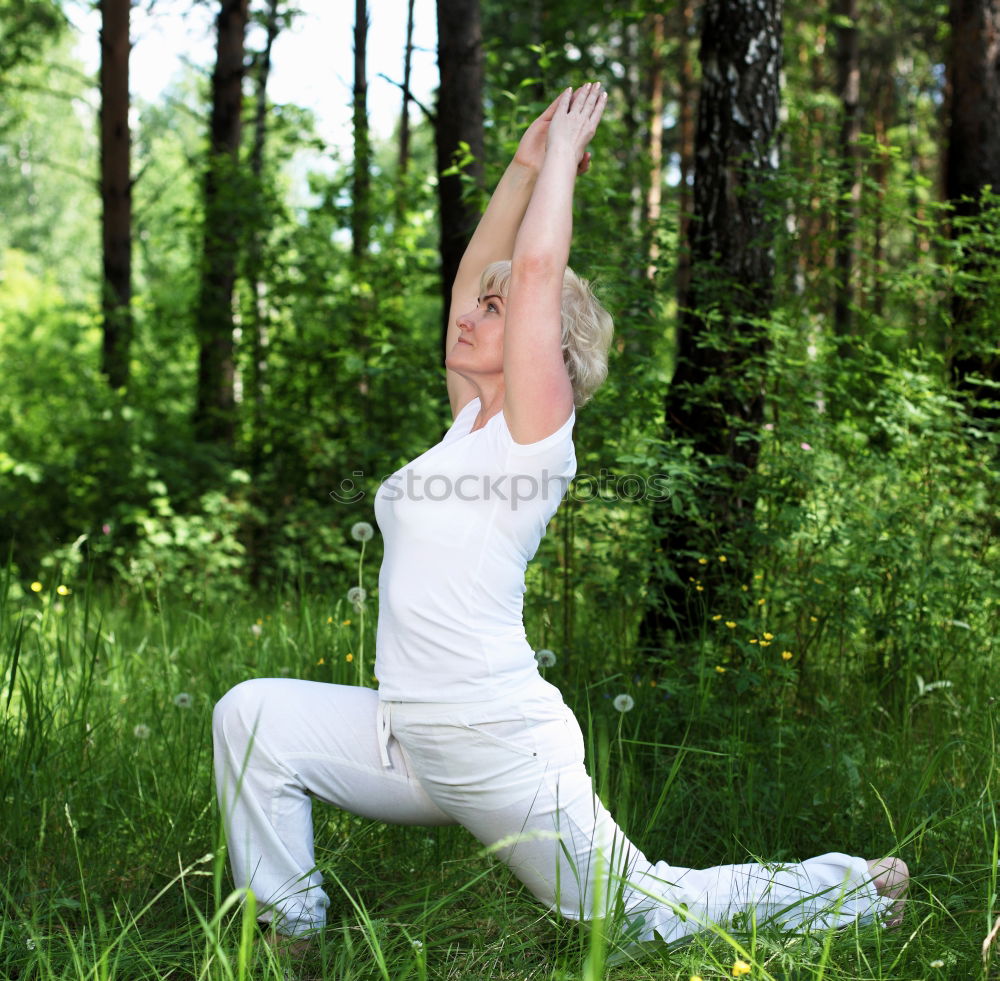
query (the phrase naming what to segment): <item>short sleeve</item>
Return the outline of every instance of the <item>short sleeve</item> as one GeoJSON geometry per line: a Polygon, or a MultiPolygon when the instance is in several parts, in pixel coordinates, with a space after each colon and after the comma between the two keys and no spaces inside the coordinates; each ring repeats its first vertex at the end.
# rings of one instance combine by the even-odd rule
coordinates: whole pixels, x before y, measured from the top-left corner
{"type": "Polygon", "coordinates": [[[502,411],[498,414],[500,419],[498,426],[502,445],[506,448],[510,455],[519,456],[531,456],[553,450],[566,442],[572,449],[572,433],[575,423],[575,410],[571,410],[570,414],[566,421],[554,432],[540,440],[527,444],[517,443],[514,439],[502,411]]]}

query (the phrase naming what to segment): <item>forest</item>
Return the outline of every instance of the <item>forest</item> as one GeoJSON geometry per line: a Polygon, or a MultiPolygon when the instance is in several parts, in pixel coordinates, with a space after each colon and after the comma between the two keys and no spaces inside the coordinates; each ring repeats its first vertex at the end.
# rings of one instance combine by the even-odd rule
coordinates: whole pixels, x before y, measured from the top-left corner
{"type": "Polygon", "coordinates": [[[672,0],[549,0],[409,0],[406,39],[391,77],[400,109],[390,138],[370,128],[369,2],[353,2],[351,129],[339,148],[321,138],[313,112],[271,96],[272,48],[311,13],[286,0],[146,0],[150,19],[198,6],[212,10],[212,64],[188,64],[152,103],[130,88],[131,0],[81,3],[100,12],[100,70],[90,73],[77,57],[74,0],[0,0],[0,739],[0,975],[14,979],[586,979],[1000,979],[1000,785],[997,778],[1000,574],[1000,0],[672,0]],[[903,926],[785,933],[734,922],[686,945],[636,953],[610,919],[577,926],[545,910],[462,828],[398,828],[316,806],[316,861],[331,888],[330,926],[299,966],[254,939],[254,898],[233,890],[212,783],[211,720],[214,702],[243,678],[284,676],[371,686],[382,540],[368,535],[374,494],[386,476],[439,439],[451,423],[443,363],[450,291],[464,249],[525,127],[562,88],[595,79],[610,93],[588,172],[577,181],[571,265],[590,280],[616,321],[608,380],[576,418],[577,474],[528,571],[524,621],[541,668],[581,719],[596,791],[643,850],[689,868],[749,860],[792,861],[825,851],[903,856],[913,875],[903,926]],[[414,16],[436,17],[438,84],[429,103],[411,91],[414,16]]]}

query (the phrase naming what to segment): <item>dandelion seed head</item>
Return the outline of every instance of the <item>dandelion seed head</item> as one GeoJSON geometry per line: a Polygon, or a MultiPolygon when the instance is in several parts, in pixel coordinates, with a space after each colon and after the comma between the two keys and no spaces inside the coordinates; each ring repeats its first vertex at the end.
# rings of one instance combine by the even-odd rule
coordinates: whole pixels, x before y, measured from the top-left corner
{"type": "Polygon", "coordinates": [[[357,541],[362,542],[367,542],[372,539],[374,532],[372,525],[367,522],[361,521],[352,525],[350,532],[352,538],[357,541]]]}
{"type": "Polygon", "coordinates": [[[176,707],[184,709],[190,709],[193,705],[193,699],[192,695],[186,692],[180,692],[173,697],[173,703],[176,707]]]}
{"type": "Polygon", "coordinates": [[[556,662],[556,656],[554,652],[548,649],[541,649],[535,653],[535,657],[536,661],[540,667],[552,667],[556,662]]]}
{"type": "Polygon", "coordinates": [[[259,637],[262,632],[262,627],[260,623],[255,623],[250,626],[250,630],[254,637],[259,637]]]}
{"type": "Polygon", "coordinates": [[[619,712],[624,713],[632,710],[634,706],[634,699],[628,693],[623,693],[616,696],[613,701],[613,708],[619,712]]]}
{"type": "Polygon", "coordinates": [[[366,590],[362,587],[356,586],[350,588],[347,593],[347,599],[356,609],[360,610],[365,603],[367,596],[366,590]]]}
{"type": "Polygon", "coordinates": [[[133,736],[138,740],[148,740],[151,734],[150,726],[140,723],[133,727],[133,736]]]}

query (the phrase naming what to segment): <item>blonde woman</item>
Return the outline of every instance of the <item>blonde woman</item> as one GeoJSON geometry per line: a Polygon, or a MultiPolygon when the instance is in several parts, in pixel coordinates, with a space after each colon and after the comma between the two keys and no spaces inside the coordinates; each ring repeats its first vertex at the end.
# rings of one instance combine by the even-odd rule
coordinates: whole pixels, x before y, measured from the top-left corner
{"type": "Polygon", "coordinates": [[[906,877],[902,862],[872,863],[836,853],[778,869],[752,864],[693,870],[650,862],[628,841],[592,791],[579,724],[556,688],[541,679],[521,618],[526,568],[576,469],[572,437],[575,413],[605,378],[612,320],[582,280],[568,269],[575,181],[589,166],[588,147],[608,100],[599,83],[565,91],[528,127],[469,245],[454,283],[446,360],[448,392],[455,421],[443,439],[384,482],[375,498],[375,513],[384,538],[375,669],[379,690],[282,679],[258,679],[238,685],[218,703],[214,720],[217,781],[235,882],[253,889],[274,932],[288,938],[304,937],[324,926],[327,901],[313,857],[311,798],[375,820],[416,825],[461,824],[505,863],[543,904],[574,920],[606,915],[599,894],[619,903],[635,939],[673,941],[744,910],[787,926],[836,925],[883,915],[906,877]]]}

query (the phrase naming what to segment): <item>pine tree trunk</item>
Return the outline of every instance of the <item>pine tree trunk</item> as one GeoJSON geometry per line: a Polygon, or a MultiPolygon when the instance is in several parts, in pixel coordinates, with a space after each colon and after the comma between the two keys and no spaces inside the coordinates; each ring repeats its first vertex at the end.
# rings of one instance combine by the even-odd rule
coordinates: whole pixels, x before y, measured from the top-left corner
{"type": "Polygon", "coordinates": [[[193,422],[198,440],[231,449],[235,434],[234,368],[234,324],[232,303],[242,231],[242,198],[238,170],[244,66],[244,43],[249,0],[221,0],[217,23],[217,58],[212,80],[212,100],[209,155],[204,182],[204,235],[202,276],[197,315],[199,350],[197,399],[193,422]]]}
{"type": "Polygon", "coordinates": [[[464,193],[463,177],[456,174],[444,175],[458,159],[463,160],[462,174],[476,186],[482,187],[484,146],[482,97],[484,77],[483,50],[479,0],[437,0],[439,84],[435,131],[439,205],[441,226],[440,249],[443,308],[441,349],[444,354],[451,289],[463,253],[480,217],[480,203],[477,195],[464,193]]]}
{"type": "MultiPolygon", "coordinates": [[[[980,197],[987,186],[1000,193],[1000,0],[951,0],[950,15],[952,35],[949,68],[951,107],[946,164],[946,190],[957,217],[975,217],[980,211],[980,197]]],[[[1000,354],[996,344],[995,311],[986,311],[980,298],[956,292],[952,303],[953,329],[951,368],[956,385],[971,397],[973,410],[982,417],[1000,417],[1000,396],[991,383],[1000,383],[1000,354]]],[[[974,277],[982,275],[987,266],[996,267],[998,256],[994,254],[969,255],[965,271],[974,277]]]]}
{"type": "Polygon", "coordinates": [[[852,331],[857,223],[861,189],[859,165],[860,114],[859,110],[860,82],[858,0],[838,0],[835,15],[838,21],[836,54],[838,94],[841,106],[841,121],[838,140],[838,152],[840,167],[840,201],[837,213],[837,239],[835,251],[836,280],[833,324],[842,357],[850,353],[848,339],[852,331]]]}
{"type": "Polygon", "coordinates": [[[712,606],[721,588],[716,554],[722,548],[727,556],[726,579],[745,582],[756,499],[752,479],[758,456],[758,435],[763,415],[767,334],[760,321],[771,312],[774,269],[774,218],[767,187],[776,169],[776,132],[780,92],[781,42],[781,0],[709,0],[704,9],[700,55],[702,78],[695,143],[694,205],[690,228],[691,278],[681,302],[676,371],[665,401],[666,437],[688,442],[704,465],[704,477],[699,488],[703,516],[676,515],[666,506],[657,512],[667,564],[650,588],[653,604],[641,627],[642,646],[661,646],[668,629],[689,637],[697,631],[703,605],[712,606]],[[692,583],[702,586],[693,604],[692,583]]]}
{"type": "Polygon", "coordinates": [[[352,255],[357,265],[368,253],[370,242],[371,211],[370,176],[370,141],[368,128],[366,54],[368,23],[367,0],[355,0],[353,115],[354,163],[352,182],[352,255]]]}
{"type": "Polygon", "coordinates": [[[133,327],[130,305],[131,295],[131,197],[129,112],[130,0],[101,0],[101,63],[100,72],[101,106],[100,112],[101,150],[100,154],[103,246],[103,283],[102,294],[103,328],[102,370],[113,390],[127,386],[129,377],[129,356],[133,327]]]}
{"type": "Polygon", "coordinates": [[[692,35],[694,28],[694,0],[681,0],[678,9],[680,24],[679,35],[681,39],[678,99],[678,147],[679,169],[678,224],[677,298],[686,296],[690,282],[690,263],[689,230],[692,201],[691,182],[694,168],[695,104],[697,97],[692,53],[693,47],[692,35]]]}

